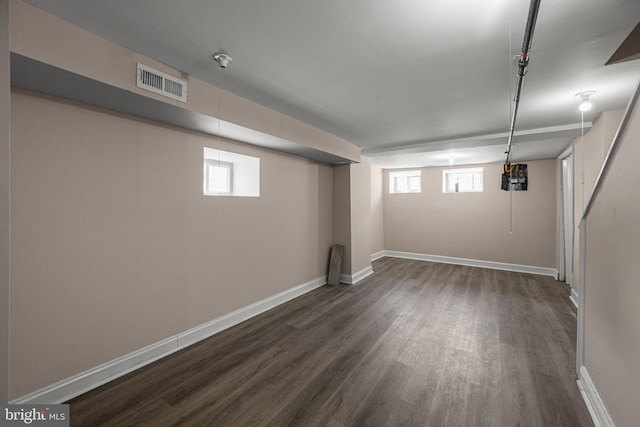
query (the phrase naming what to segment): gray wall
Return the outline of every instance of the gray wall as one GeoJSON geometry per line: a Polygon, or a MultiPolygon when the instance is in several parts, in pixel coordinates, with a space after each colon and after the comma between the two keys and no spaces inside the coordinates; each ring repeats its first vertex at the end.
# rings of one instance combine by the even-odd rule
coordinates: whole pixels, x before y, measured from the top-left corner
{"type": "Polygon", "coordinates": [[[350,182],[351,188],[351,217],[352,273],[355,274],[371,266],[371,168],[370,159],[362,157],[360,163],[351,165],[351,178],[350,182]]]}
{"type": "Polygon", "coordinates": [[[611,163],[586,219],[586,254],[585,287],[584,364],[613,422],[619,427],[636,426],[640,417],[640,407],[637,400],[640,395],[640,371],[638,362],[640,358],[640,288],[639,284],[640,270],[640,173],[640,143],[640,107],[636,104],[611,163]]]}
{"type": "Polygon", "coordinates": [[[422,192],[417,194],[388,194],[388,170],[384,175],[384,243],[387,250],[463,258],[550,268],[556,268],[556,160],[528,161],[529,191],[505,192],[500,189],[503,164],[491,164],[477,165],[484,167],[484,193],[442,193],[442,173],[443,167],[422,168],[422,192]],[[510,234],[510,200],[512,196],[513,228],[510,234]]]}
{"type": "Polygon", "coordinates": [[[370,249],[371,254],[375,254],[385,249],[384,238],[384,225],[383,202],[383,170],[375,165],[372,165],[371,170],[371,251],[370,249]]]}
{"type": "MultiPolygon", "coordinates": [[[[11,210],[11,246],[2,225],[6,216],[0,211],[0,249],[3,263],[11,257],[10,338],[10,373],[8,398],[13,399],[139,349],[326,274],[333,229],[332,207],[333,167],[295,157],[119,115],[18,90],[0,107],[11,113],[11,190],[15,197],[8,203],[8,180],[0,187],[1,207],[11,210]],[[203,197],[202,192],[202,152],[205,145],[261,158],[261,198],[203,197]]],[[[9,4],[11,51],[129,91],[224,120],[358,162],[360,148],[337,137],[205,83],[85,31],[18,0],[9,4]],[[136,88],[134,76],[137,61],[188,81],[189,100],[185,105],[136,88]]],[[[0,265],[0,292],[6,292],[8,276],[0,265]]],[[[1,134],[1,150],[9,149],[8,131],[1,134]]],[[[4,69],[9,56],[2,50],[0,69],[4,69]]],[[[0,316],[6,315],[5,305],[1,307],[0,316]]],[[[0,172],[8,176],[9,165],[0,172]]]]}
{"type": "Polygon", "coordinates": [[[9,55],[9,0],[0,0],[0,403],[8,402],[9,336],[9,316],[10,258],[10,166],[11,151],[10,122],[10,88],[9,55]]]}
{"type": "Polygon", "coordinates": [[[351,237],[351,189],[350,185],[351,175],[351,165],[339,165],[333,167],[332,209],[333,220],[332,239],[332,244],[340,244],[345,246],[342,273],[350,275],[352,273],[351,248],[352,244],[351,237]]]}
{"type": "Polygon", "coordinates": [[[573,142],[574,152],[574,243],[573,266],[573,281],[572,286],[578,295],[581,291],[580,287],[579,270],[580,257],[579,250],[579,231],[578,227],[587,203],[593,192],[595,183],[625,110],[615,110],[600,114],[594,121],[592,128],[587,131],[583,137],[578,138],[573,142]]]}
{"type": "Polygon", "coordinates": [[[122,116],[26,92],[12,92],[12,258],[10,398],[13,399],[156,342],[326,274],[332,227],[332,168],[312,161],[122,116]],[[219,148],[261,158],[261,198],[203,196],[202,191],[203,147],[219,148]]]}

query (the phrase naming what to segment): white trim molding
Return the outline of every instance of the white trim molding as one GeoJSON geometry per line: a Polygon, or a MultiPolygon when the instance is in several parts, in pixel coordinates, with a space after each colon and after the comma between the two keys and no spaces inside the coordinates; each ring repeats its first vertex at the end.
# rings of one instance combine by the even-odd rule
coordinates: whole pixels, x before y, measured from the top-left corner
{"type": "Polygon", "coordinates": [[[576,361],[576,372],[579,373],[581,368],[584,364],[584,348],[585,350],[584,339],[585,311],[586,292],[587,293],[585,286],[586,260],[586,219],[582,218],[579,224],[579,230],[578,261],[579,265],[578,286],[579,292],[578,296],[577,313],[576,361]]]}
{"type": "Polygon", "coordinates": [[[371,255],[371,260],[372,262],[384,257],[385,255],[385,251],[383,250],[384,251],[380,251],[371,255]]]}
{"type": "Polygon", "coordinates": [[[341,283],[352,285],[359,282],[370,275],[374,273],[372,266],[369,266],[352,275],[345,274],[341,274],[340,279],[341,283]]]}
{"type": "Polygon", "coordinates": [[[535,274],[539,275],[552,276],[557,280],[558,276],[558,270],[554,268],[541,267],[497,262],[452,257],[405,252],[393,251],[384,251],[386,256],[391,257],[418,260],[477,267],[500,270],[535,274]]]}
{"type": "Polygon", "coordinates": [[[322,286],[327,283],[327,275],[295,287],[272,296],[223,316],[201,325],[195,327],[178,335],[178,345],[181,348],[191,345],[227,329],[264,312],[296,298],[317,288],[322,286]]]}
{"type": "Polygon", "coordinates": [[[292,288],[230,313],[181,333],[98,366],[76,375],[11,401],[10,404],[28,404],[32,403],[53,404],[61,403],[118,378],[218,333],[271,309],[322,286],[327,283],[327,276],[323,276],[292,288]]]}
{"type": "Polygon", "coordinates": [[[577,383],[588,410],[596,427],[615,427],[615,426],[591,379],[585,366],[581,366],[578,377],[577,383]]]}
{"type": "Polygon", "coordinates": [[[576,308],[578,308],[579,304],[578,302],[579,300],[579,296],[577,292],[576,292],[574,288],[572,288],[571,291],[570,299],[576,308]]]}

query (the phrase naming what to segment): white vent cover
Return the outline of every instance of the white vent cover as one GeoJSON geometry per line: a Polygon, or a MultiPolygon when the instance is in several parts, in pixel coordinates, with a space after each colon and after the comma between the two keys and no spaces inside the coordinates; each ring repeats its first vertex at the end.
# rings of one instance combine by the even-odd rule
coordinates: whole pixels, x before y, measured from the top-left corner
{"type": "Polygon", "coordinates": [[[139,63],[137,63],[137,87],[174,99],[184,102],[186,102],[187,92],[187,86],[186,82],[161,72],[139,63]]]}

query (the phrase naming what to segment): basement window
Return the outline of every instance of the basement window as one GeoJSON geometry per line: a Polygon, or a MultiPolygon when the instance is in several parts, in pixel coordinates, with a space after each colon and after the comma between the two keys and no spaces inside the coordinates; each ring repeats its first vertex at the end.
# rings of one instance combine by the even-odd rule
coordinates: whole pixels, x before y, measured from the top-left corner
{"type": "Polygon", "coordinates": [[[412,170],[410,171],[395,171],[389,172],[389,193],[421,193],[421,170],[412,170]]]}
{"type": "Polygon", "coordinates": [[[472,192],[483,192],[483,167],[478,168],[450,169],[443,169],[443,193],[472,192]]]}
{"type": "Polygon", "coordinates": [[[260,159],[255,157],[204,147],[203,194],[209,196],[260,197],[260,159]]]}
{"type": "Polygon", "coordinates": [[[210,195],[231,195],[232,191],[233,163],[210,159],[205,159],[205,194],[210,195]]]}

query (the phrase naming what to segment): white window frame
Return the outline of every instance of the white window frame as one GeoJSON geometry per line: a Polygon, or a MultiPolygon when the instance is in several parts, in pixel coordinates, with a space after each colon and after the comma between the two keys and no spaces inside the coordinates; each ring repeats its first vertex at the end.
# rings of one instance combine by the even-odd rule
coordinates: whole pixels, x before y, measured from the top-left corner
{"type": "Polygon", "coordinates": [[[403,171],[389,171],[389,193],[393,194],[414,193],[421,193],[421,170],[407,170],[403,171]]]}
{"type": "Polygon", "coordinates": [[[211,159],[205,159],[204,184],[204,195],[231,195],[233,192],[233,164],[234,163],[211,159]],[[226,171],[226,189],[222,190],[218,189],[214,190],[210,188],[210,175],[212,172],[212,168],[226,171]]]}
{"type": "Polygon", "coordinates": [[[483,192],[484,183],[483,172],[484,172],[483,167],[477,167],[473,168],[443,169],[443,193],[452,193],[475,192],[483,192]],[[459,187],[461,175],[471,175],[471,180],[472,182],[471,187],[465,186],[459,187]],[[458,182],[458,187],[451,187],[450,182],[454,177],[458,182]],[[477,182],[479,176],[479,186],[477,182]]]}
{"type": "Polygon", "coordinates": [[[203,178],[203,195],[208,196],[254,197],[260,197],[260,158],[233,152],[204,147],[203,178]],[[217,191],[218,188],[209,188],[209,176],[213,168],[223,168],[228,170],[227,175],[228,188],[224,191],[217,191]]]}

